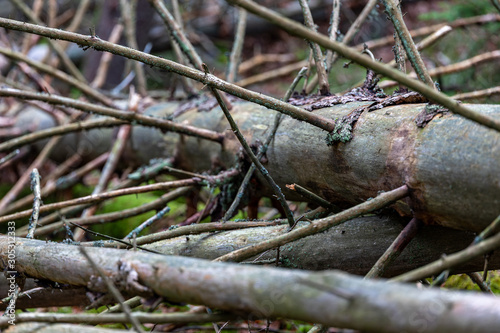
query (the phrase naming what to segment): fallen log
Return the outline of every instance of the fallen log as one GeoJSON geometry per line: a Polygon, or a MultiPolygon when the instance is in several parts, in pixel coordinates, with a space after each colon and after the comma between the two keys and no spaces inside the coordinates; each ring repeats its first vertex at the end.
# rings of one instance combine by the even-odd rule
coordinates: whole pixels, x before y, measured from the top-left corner
{"type": "MultiPolygon", "coordinates": [[[[336,269],[357,275],[365,275],[404,228],[404,220],[393,216],[369,216],[351,220],[339,226],[335,226],[323,232],[297,240],[279,248],[279,253],[276,248],[244,262],[251,264],[259,264],[278,265],[287,268],[318,271],[336,269]]],[[[192,235],[189,234],[144,245],[145,248],[169,255],[177,255],[212,260],[236,250],[262,242],[268,241],[287,232],[288,226],[261,227],[220,232],[205,233],[192,235]]],[[[448,255],[462,250],[471,244],[475,237],[474,233],[435,226],[424,226],[396,260],[384,270],[384,278],[392,277],[420,267],[439,259],[444,255],[448,255]]],[[[451,274],[481,271],[484,267],[484,257],[480,257],[453,268],[451,274]]],[[[495,252],[488,259],[489,269],[500,269],[500,253],[495,252]]]]}
{"type": "MultiPolygon", "coordinates": [[[[491,223],[500,212],[500,185],[498,167],[500,159],[500,134],[455,114],[439,114],[422,129],[414,121],[426,109],[424,104],[408,104],[389,107],[362,114],[353,129],[352,141],[327,146],[325,139],[327,133],[307,123],[288,118],[282,121],[274,140],[268,149],[266,168],[290,200],[304,200],[295,193],[285,188],[286,184],[297,183],[341,207],[346,208],[375,196],[381,191],[387,191],[406,183],[411,190],[410,198],[398,202],[395,208],[403,215],[413,215],[425,223],[478,232],[491,223]]],[[[150,108],[144,113],[158,117],[171,117],[177,122],[224,133],[225,137],[222,144],[139,126],[135,126],[127,153],[127,163],[143,164],[154,158],[173,157],[176,166],[187,170],[206,171],[215,166],[232,167],[240,150],[239,145],[218,107],[201,113],[195,107],[177,116],[182,105],[173,102],[158,104],[150,108]]],[[[247,140],[254,144],[264,140],[271,129],[275,113],[261,106],[244,102],[235,104],[232,112],[247,140]]],[[[64,159],[80,150],[89,157],[94,157],[108,150],[113,129],[96,129],[65,137],[65,145],[58,150],[58,158],[64,159]]],[[[329,119],[339,119],[368,102],[354,102],[313,111],[329,119]]],[[[496,118],[500,118],[500,105],[469,105],[473,109],[496,118]]],[[[262,180],[259,189],[263,194],[271,194],[262,180]]],[[[35,119],[31,113],[25,117],[35,119]]]]}
{"type": "MultiPolygon", "coordinates": [[[[226,310],[240,315],[247,320],[264,317],[271,318],[281,317],[323,324],[329,326],[350,328],[367,331],[390,332],[441,332],[445,331],[462,332],[495,332],[500,324],[500,302],[496,297],[462,292],[457,292],[435,289],[421,289],[407,285],[382,281],[366,280],[337,271],[312,272],[213,262],[185,257],[168,256],[115,249],[87,248],[88,255],[113,280],[121,291],[128,294],[146,294],[162,296],[173,302],[185,302],[191,304],[203,304],[215,309],[226,310]]],[[[10,244],[7,236],[0,236],[0,256],[3,269],[8,261],[9,245],[14,244],[16,250],[15,267],[7,268],[32,277],[85,287],[94,292],[107,292],[106,286],[97,275],[76,246],[59,244],[36,240],[18,239],[10,244]]]]}

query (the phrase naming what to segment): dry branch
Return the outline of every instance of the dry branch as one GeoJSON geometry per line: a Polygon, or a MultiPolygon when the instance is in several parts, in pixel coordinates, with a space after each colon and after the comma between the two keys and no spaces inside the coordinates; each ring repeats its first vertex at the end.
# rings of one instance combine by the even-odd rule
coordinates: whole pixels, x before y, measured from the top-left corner
{"type": "MultiPolygon", "coordinates": [[[[335,271],[312,273],[282,269],[263,268],[222,263],[215,263],[197,259],[141,253],[115,249],[87,248],[87,252],[109,277],[117,281],[138,274],[134,284],[118,284],[120,291],[129,294],[154,294],[165,297],[170,301],[203,304],[215,309],[231,311],[249,319],[259,317],[284,317],[338,327],[347,327],[360,330],[394,332],[433,332],[440,331],[469,332],[473,329],[483,332],[494,332],[500,324],[500,301],[495,297],[432,289],[419,289],[406,285],[366,280],[335,271]],[[416,318],[425,318],[425,322],[415,322],[416,318]]],[[[106,292],[104,284],[94,277],[93,271],[76,246],[56,244],[33,240],[16,239],[16,270],[30,276],[78,286],[86,286],[89,290],[106,292]],[[67,270],[69,266],[72,270],[70,275],[67,270]]],[[[9,245],[7,236],[0,236],[0,255],[6,261],[9,245]]]]}

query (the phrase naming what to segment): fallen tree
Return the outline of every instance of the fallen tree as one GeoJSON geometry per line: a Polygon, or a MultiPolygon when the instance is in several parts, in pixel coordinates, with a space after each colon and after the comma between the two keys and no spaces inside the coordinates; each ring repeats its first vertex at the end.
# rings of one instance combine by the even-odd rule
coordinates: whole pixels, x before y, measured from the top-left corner
{"type": "MultiPolygon", "coordinates": [[[[396,209],[403,215],[413,215],[426,223],[478,232],[490,224],[499,213],[500,191],[497,166],[500,159],[500,134],[452,113],[439,114],[423,128],[417,126],[416,119],[422,112],[426,113],[426,105],[410,104],[402,106],[394,106],[363,113],[353,128],[352,140],[346,143],[338,142],[331,146],[326,145],[326,133],[307,123],[288,118],[283,120],[267,153],[266,167],[289,200],[304,200],[297,193],[286,188],[286,184],[299,184],[342,208],[346,208],[376,196],[379,191],[387,191],[405,184],[411,189],[410,197],[397,205],[396,209]]],[[[199,172],[209,170],[215,165],[232,168],[240,147],[218,107],[201,112],[194,107],[172,119],[177,123],[225,134],[221,144],[188,136],[171,133],[148,127],[135,126],[126,154],[129,158],[128,163],[142,165],[155,158],[173,158],[172,164],[178,168],[199,172]]],[[[232,112],[248,142],[258,145],[271,131],[275,112],[250,103],[235,103],[232,112]]],[[[59,160],[64,160],[76,152],[84,152],[89,160],[110,149],[113,129],[96,129],[64,138],[64,144],[52,155],[59,160]]],[[[368,102],[354,102],[313,111],[318,115],[333,120],[347,116],[368,102]]],[[[157,104],[144,112],[147,116],[170,119],[181,111],[182,103],[157,104]]],[[[25,119],[38,119],[40,129],[55,125],[51,119],[42,112],[30,108],[28,112],[17,119],[21,129],[27,125],[25,119]]],[[[469,105],[472,109],[500,120],[500,107],[493,105],[469,105]]],[[[271,193],[262,179],[258,187],[262,195],[271,193]]]]}
{"type": "MultiPolygon", "coordinates": [[[[193,304],[204,304],[213,308],[231,311],[247,319],[284,317],[319,323],[330,326],[341,327],[370,331],[401,332],[435,332],[439,331],[468,332],[475,331],[494,332],[500,324],[499,301],[494,297],[461,292],[454,292],[435,289],[419,289],[412,286],[363,279],[340,272],[332,271],[314,273],[294,270],[252,267],[253,266],[210,262],[191,258],[159,255],[112,249],[86,248],[86,252],[95,264],[105,271],[107,277],[113,281],[124,294],[155,295],[162,296],[172,302],[185,302],[193,304]]],[[[16,271],[30,276],[70,285],[83,286],[96,293],[107,293],[107,287],[86,260],[78,247],[33,240],[17,239],[15,243],[16,251],[16,271]],[[72,274],[67,274],[67,267],[72,267],[72,274]]],[[[8,237],[0,236],[0,252],[5,261],[9,248],[8,237]]]]}
{"type": "MultiPolygon", "coordinates": [[[[281,196],[280,186],[288,200],[304,200],[296,191],[299,184],[320,196],[312,202],[336,213],[325,217],[314,215],[304,222],[292,214],[284,198],[281,203],[290,225],[227,231],[235,226],[221,223],[202,225],[211,228],[205,235],[184,227],[153,235],[167,238],[180,233],[181,238],[149,244],[142,238],[95,244],[101,246],[115,246],[119,243],[145,251],[197,256],[218,261],[246,261],[315,270],[338,268],[360,274],[393,276],[436,260],[418,270],[395,278],[399,281],[415,281],[434,275],[479,270],[485,255],[490,268],[498,268],[499,256],[489,254],[498,247],[497,220],[489,231],[477,237],[473,234],[484,230],[499,215],[500,185],[498,178],[500,111],[498,106],[460,104],[437,91],[425,72],[414,66],[424,84],[410,79],[405,75],[315,32],[311,21],[306,28],[245,0],[231,1],[314,43],[336,52],[370,69],[363,87],[343,96],[328,96],[328,79],[318,78],[323,96],[295,97],[290,104],[234,85],[211,74],[208,68],[190,49],[186,38],[158,1],[149,1],[159,11],[194,68],[138,51],[130,37],[131,49],[102,40],[93,32],[83,35],[0,18],[0,26],[79,43],[83,48],[108,51],[189,77],[207,86],[213,92],[231,127],[214,102],[207,99],[155,104],[147,109],[133,93],[126,107],[82,82],[77,83],[58,72],[53,76],[75,87],[95,103],[59,97],[48,86],[48,94],[5,88],[0,89],[0,95],[55,104],[74,119],[81,116],[73,108],[118,119],[91,119],[50,130],[55,124],[53,117],[32,109],[19,116],[16,129],[34,130],[24,125],[39,122],[38,133],[33,137],[24,137],[0,144],[2,152],[45,138],[77,130],[80,123],[87,131],[39,143],[39,162],[50,149],[57,150],[52,156],[65,164],[77,155],[84,161],[106,152],[110,153],[93,195],[42,206],[35,175],[31,177],[35,194],[34,209],[0,217],[2,223],[31,216],[29,228],[16,232],[34,237],[38,213],[54,212],[51,219],[82,212],[83,221],[94,213],[89,205],[125,194],[188,186],[222,187],[221,197],[230,202],[240,196],[228,190],[228,178],[233,187],[240,184],[243,173],[252,168],[248,158],[257,153],[260,157],[251,159],[260,173],[251,183],[249,211],[261,196],[281,196]],[[154,178],[145,167],[109,191],[104,191],[120,157],[127,160],[128,167],[145,165],[150,159],[161,157],[190,179],[139,186],[140,182],[154,178]],[[404,92],[388,96],[376,88],[373,70],[422,93],[404,92]],[[270,137],[275,116],[273,109],[292,117],[283,119],[269,145],[260,143],[270,137]],[[220,90],[251,102],[242,102],[219,95],[220,90]],[[385,215],[389,205],[405,218],[385,215]],[[401,257],[388,265],[417,234],[401,257]],[[90,128],[121,126],[115,139],[115,129],[90,128]],[[76,211],[58,208],[79,205],[76,211]],[[359,215],[377,213],[384,218],[359,215]]],[[[93,305],[115,302],[110,295],[114,290],[108,275],[124,296],[165,297],[167,301],[200,304],[238,314],[245,319],[282,317],[369,331],[487,331],[498,324],[497,302],[492,298],[416,288],[381,281],[369,282],[333,271],[315,273],[215,263],[193,259],[114,249],[89,249],[78,254],[76,247],[0,237],[2,265],[21,287],[27,276],[51,285],[42,291],[56,291],[57,283],[65,285],[62,294],[81,298],[84,286],[93,292],[93,305]],[[13,247],[17,251],[14,264],[9,256],[13,247]]],[[[142,69],[136,62],[138,91],[147,96],[142,69]]],[[[48,318],[23,316],[19,321],[71,321],[69,317],[48,318]]],[[[0,207],[8,210],[14,191],[1,200],[0,207]]],[[[46,67],[27,61],[31,67],[50,74],[46,67]]],[[[15,187],[17,191],[28,179],[26,172],[15,187]]],[[[43,305],[47,292],[30,304],[43,305]]],[[[130,314],[124,319],[137,325],[139,319],[130,314]]],[[[63,217],[54,230],[72,222],[63,217]]],[[[156,210],[176,196],[149,207],[156,210]]],[[[23,61],[21,56],[2,49],[17,61],[23,61]]],[[[481,278],[474,278],[481,288],[487,290],[481,278]]],[[[321,54],[314,54],[315,62],[322,64],[321,54]]],[[[375,2],[371,0],[365,11],[370,12],[375,2]]],[[[222,217],[221,211],[211,214],[217,220],[222,217]]],[[[30,307],[24,294],[21,306],[30,307]]],[[[57,121],[67,122],[57,110],[57,121]]],[[[385,1],[388,13],[392,2],[385,1]]]]}

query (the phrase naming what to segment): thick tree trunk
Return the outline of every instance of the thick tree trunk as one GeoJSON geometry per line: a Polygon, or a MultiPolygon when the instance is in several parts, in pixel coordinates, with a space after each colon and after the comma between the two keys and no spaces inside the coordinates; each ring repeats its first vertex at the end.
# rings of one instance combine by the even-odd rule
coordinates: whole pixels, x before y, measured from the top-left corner
{"type": "MultiPolygon", "coordinates": [[[[204,304],[212,308],[230,311],[241,315],[244,319],[282,317],[323,324],[328,326],[345,327],[371,332],[496,332],[500,324],[500,302],[496,297],[460,292],[453,292],[436,289],[423,289],[401,284],[367,280],[336,271],[313,273],[293,270],[256,267],[245,265],[209,262],[204,260],[113,249],[87,248],[88,255],[116,282],[119,289],[128,294],[156,294],[174,302],[185,302],[191,304],[204,304]]],[[[51,243],[33,240],[17,239],[15,243],[15,270],[32,277],[85,287],[93,291],[106,292],[107,288],[101,279],[96,278],[96,274],[76,246],[51,243]]],[[[9,244],[8,237],[0,235],[0,256],[4,265],[8,262],[9,244]]]]}
{"type": "MultiPolygon", "coordinates": [[[[390,107],[363,113],[354,127],[352,141],[328,146],[325,142],[326,132],[306,123],[289,118],[283,120],[268,151],[266,168],[285,193],[288,200],[303,200],[296,193],[285,188],[286,184],[297,183],[344,208],[376,196],[379,191],[387,191],[407,183],[412,192],[409,198],[394,205],[403,216],[412,214],[428,224],[434,224],[477,232],[483,230],[500,212],[500,183],[498,166],[500,161],[500,134],[457,115],[449,114],[437,116],[424,128],[417,127],[414,120],[424,109],[424,105],[412,104],[390,107]]],[[[175,118],[176,121],[225,133],[225,141],[221,144],[138,126],[134,128],[126,162],[147,163],[151,158],[174,157],[177,167],[203,172],[217,165],[233,166],[240,147],[218,107],[203,112],[193,109],[175,118]]],[[[247,102],[235,104],[232,112],[242,131],[250,143],[264,141],[272,126],[275,112],[247,102]]],[[[112,129],[99,129],[68,137],[64,141],[67,145],[59,150],[59,158],[65,158],[79,149],[94,157],[108,150],[112,129]]],[[[365,103],[356,102],[313,111],[331,119],[341,118],[365,103]]],[[[149,108],[145,113],[159,117],[167,117],[179,110],[179,103],[164,103],[149,108]]],[[[470,105],[476,110],[494,117],[500,117],[500,105],[470,105]]],[[[270,194],[262,180],[261,190],[270,194]]],[[[34,119],[32,114],[24,116],[34,119]]]]}

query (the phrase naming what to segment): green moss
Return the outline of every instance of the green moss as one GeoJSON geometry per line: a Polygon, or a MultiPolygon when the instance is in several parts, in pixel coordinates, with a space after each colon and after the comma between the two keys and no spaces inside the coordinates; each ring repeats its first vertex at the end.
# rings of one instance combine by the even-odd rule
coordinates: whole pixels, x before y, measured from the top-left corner
{"type": "Polygon", "coordinates": [[[341,120],[335,119],[335,126],[333,131],[328,134],[327,133],[326,141],[328,146],[332,146],[333,145],[337,142],[344,142],[342,143],[349,142],[352,138],[352,125],[348,122],[347,122],[342,119],[341,120]]]}
{"type": "MultiPolygon", "coordinates": [[[[448,278],[446,282],[443,287],[451,289],[469,290],[473,290],[480,291],[479,287],[465,274],[457,274],[459,275],[454,275],[448,278]]],[[[488,278],[486,284],[491,288],[492,292],[496,294],[500,294],[500,271],[488,271],[488,278]]],[[[479,273],[482,274],[482,272],[479,273]]]]}
{"type": "MultiPolygon", "coordinates": [[[[118,238],[123,238],[132,230],[146,220],[154,215],[155,211],[150,211],[150,212],[120,220],[116,222],[103,224],[93,225],[91,230],[118,238]]],[[[142,193],[144,194],[122,196],[106,202],[99,208],[96,214],[104,214],[132,208],[145,204],[157,199],[157,196],[150,193],[142,193]]],[[[169,204],[171,210],[174,205],[169,204]]],[[[142,233],[146,234],[147,230],[142,233]]]]}

